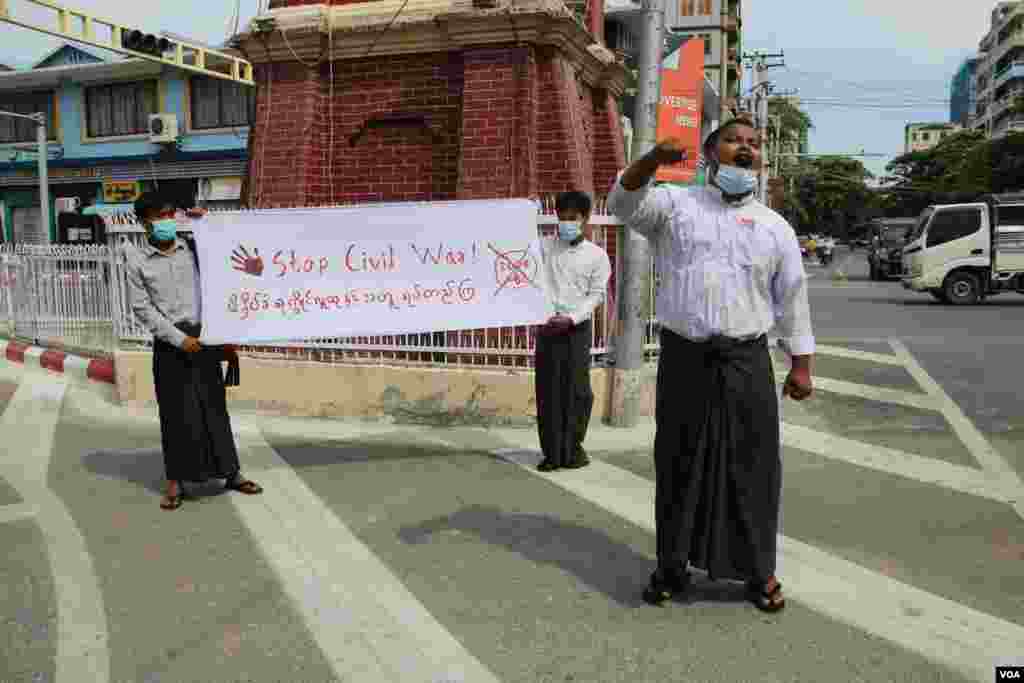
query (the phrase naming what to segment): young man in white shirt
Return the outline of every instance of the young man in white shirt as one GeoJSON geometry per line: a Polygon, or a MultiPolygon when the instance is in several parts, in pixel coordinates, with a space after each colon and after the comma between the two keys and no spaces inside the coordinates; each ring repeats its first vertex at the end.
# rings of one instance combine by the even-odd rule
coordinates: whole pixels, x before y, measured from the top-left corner
{"type": "Polygon", "coordinates": [[[591,198],[583,192],[572,191],[560,194],[555,202],[559,221],[557,235],[542,240],[543,272],[547,289],[556,313],[547,323],[539,327],[535,355],[535,384],[538,428],[543,458],[537,469],[548,472],[563,468],[580,468],[590,463],[582,444],[588,427],[594,400],[590,377],[594,311],[603,301],[612,270],[606,251],[588,239],[586,234],[592,206],[591,198]]]}
{"type": "Polygon", "coordinates": [[[656,527],[658,566],[643,597],[656,605],[689,589],[688,564],[706,570],[712,580],[720,578],[747,581],[749,598],[761,611],[776,612],[786,604],[775,571],[781,480],[779,407],[766,333],[775,328],[793,360],[782,394],[800,401],[812,395],[811,362],[814,349],[803,260],[794,230],[782,217],[755,199],[756,178],[750,169],[760,167],[760,137],[751,123],[737,118],[711,133],[703,149],[710,169],[710,185],[703,187],[652,186],[658,167],[677,163],[686,157],[679,140],[665,140],[627,169],[616,181],[608,200],[612,211],[651,242],[661,280],[655,311],[662,326],[656,397],[656,433],[654,451],[656,470],[656,527]]]}

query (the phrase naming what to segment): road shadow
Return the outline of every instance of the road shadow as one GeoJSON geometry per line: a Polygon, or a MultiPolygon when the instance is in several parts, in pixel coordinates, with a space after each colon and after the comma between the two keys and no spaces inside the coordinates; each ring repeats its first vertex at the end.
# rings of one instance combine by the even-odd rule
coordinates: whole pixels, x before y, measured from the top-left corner
{"type": "MultiPolygon", "coordinates": [[[[163,495],[166,487],[165,471],[162,450],[158,447],[150,449],[114,449],[98,451],[86,454],[82,460],[84,467],[95,476],[122,481],[135,485],[149,492],[163,495]]],[[[197,499],[214,497],[226,493],[222,480],[216,479],[205,482],[185,482],[187,497],[197,499]]]]}
{"type": "MultiPolygon", "coordinates": [[[[597,529],[541,514],[508,513],[495,506],[470,505],[454,513],[400,529],[397,536],[406,544],[428,543],[433,535],[454,530],[473,535],[488,544],[505,548],[536,564],[553,565],[577,578],[582,582],[607,596],[623,607],[643,608],[648,606],[640,597],[654,567],[654,561],[597,529]]],[[[732,582],[709,583],[700,572],[695,574],[694,588],[686,602],[739,602],[745,599],[743,585],[732,582]]]]}
{"type": "Polygon", "coordinates": [[[1024,297],[1020,301],[1006,300],[988,300],[976,305],[954,306],[940,302],[931,298],[917,298],[911,299],[884,297],[851,296],[845,299],[849,302],[868,303],[880,303],[892,305],[915,307],[930,307],[962,311],[988,307],[999,308],[1017,308],[1024,307],[1024,297]]]}
{"type": "MultiPolygon", "coordinates": [[[[292,467],[297,469],[331,465],[366,463],[376,461],[422,460],[428,458],[442,457],[450,458],[455,452],[452,448],[439,444],[394,443],[395,439],[403,438],[397,433],[386,437],[381,437],[380,441],[364,439],[358,441],[314,442],[295,439],[275,439],[267,436],[268,442],[279,456],[292,467]]],[[[470,451],[458,450],[459,455],[466,454],[470,451]]],[[[414,435],[407,437],[412,440],[414,435]]]]}

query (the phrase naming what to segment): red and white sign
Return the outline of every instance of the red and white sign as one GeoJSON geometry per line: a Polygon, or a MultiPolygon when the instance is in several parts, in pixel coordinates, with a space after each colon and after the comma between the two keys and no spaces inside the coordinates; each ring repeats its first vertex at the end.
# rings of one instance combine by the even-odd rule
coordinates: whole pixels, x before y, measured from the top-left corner
{"type": "Polygon", "coordinates": [[[685,42],[663,62],[656,139],[660,141],[669,137],[681,139],[689,157],[679,165],[660,168],[655,177],[659,181],[681,183],[691,183],[695,180],[701,141],[701,122],[703,106],[704,57],[704,40],[693,37],[685,42]]]}

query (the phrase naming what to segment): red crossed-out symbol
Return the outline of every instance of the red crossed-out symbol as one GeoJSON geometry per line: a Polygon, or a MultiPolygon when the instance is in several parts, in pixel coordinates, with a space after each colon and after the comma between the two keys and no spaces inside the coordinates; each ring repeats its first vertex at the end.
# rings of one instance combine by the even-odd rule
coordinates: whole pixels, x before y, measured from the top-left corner
{"type": "Polygon", "coordinates": [[[528,249],[508,251],[502,252],[488,242],[488,248],[496,255],[495,266],[495,280],[498,287],[494,294],[497,295],[507,287],[517,289],[529,285],[541,289],[535,281],[537,266],[535,260],[530,255],[528,249]]]}

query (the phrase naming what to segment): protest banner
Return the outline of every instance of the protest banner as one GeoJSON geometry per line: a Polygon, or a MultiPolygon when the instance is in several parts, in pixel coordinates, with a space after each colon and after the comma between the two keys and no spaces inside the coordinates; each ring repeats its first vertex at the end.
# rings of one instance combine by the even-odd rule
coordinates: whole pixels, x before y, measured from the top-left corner
{"type": "Polygon", "coordinates": [[[485,200],[419,204],[396,204],[316,209],[269,210],[211,213],[193,225],[201,269],[203,330],[201,341],[206,344],[271,342],[304,339],[398,334],[539,324],[554,314],[543,285],[536,205],[527,200],[485,200]]]}

